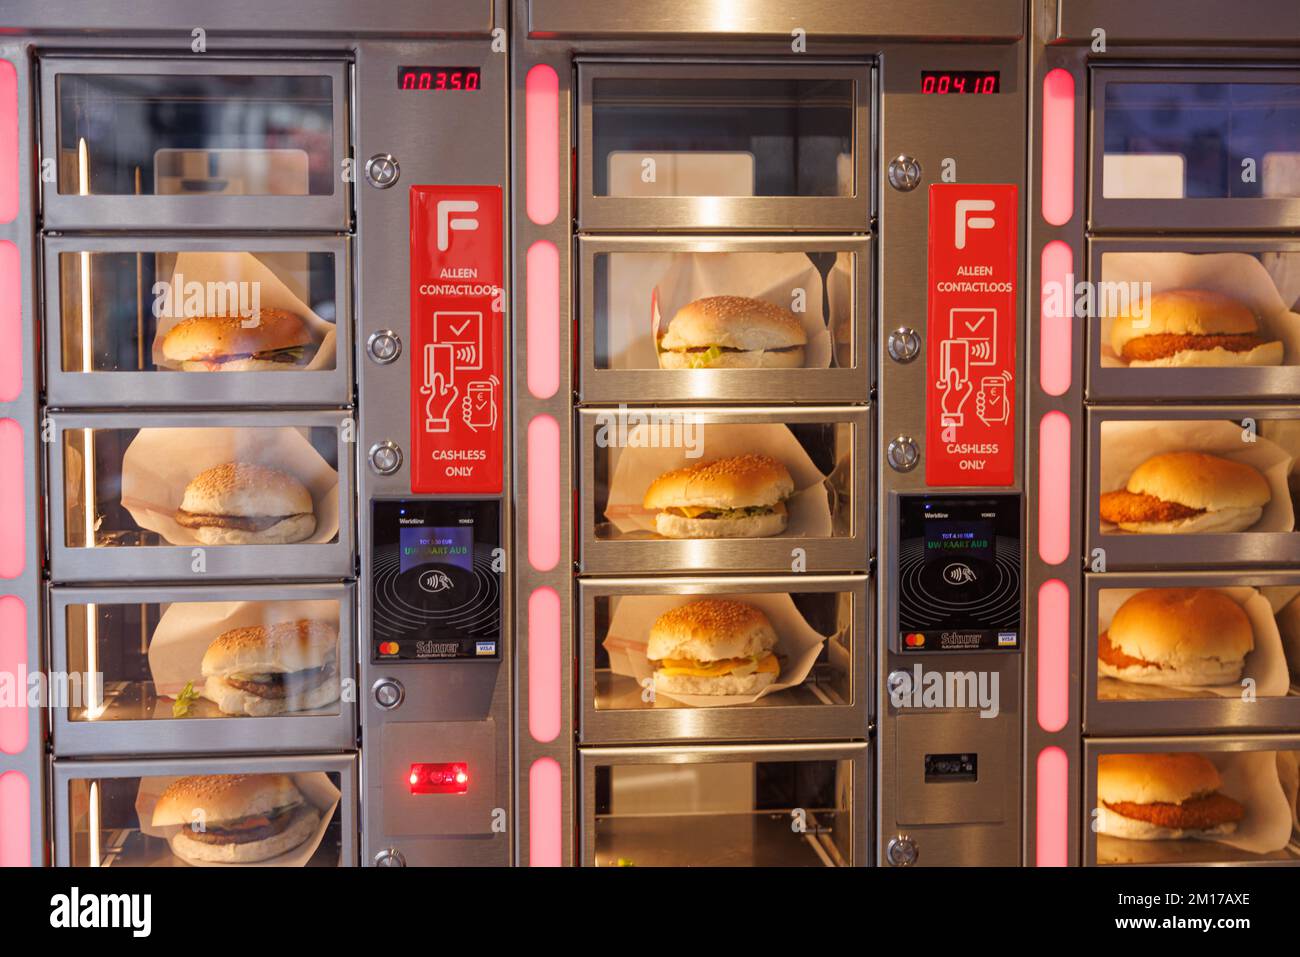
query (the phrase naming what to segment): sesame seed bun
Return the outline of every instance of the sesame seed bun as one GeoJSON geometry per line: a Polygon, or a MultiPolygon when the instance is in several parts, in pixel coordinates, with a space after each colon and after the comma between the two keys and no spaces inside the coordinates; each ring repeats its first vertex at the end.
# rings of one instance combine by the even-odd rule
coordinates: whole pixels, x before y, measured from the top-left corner
{"type": "Polygon", "coordinates": [[[338,645],[338,631],[332,623],[320,620],[302,619],[277,623],[267,626],[253,626],[229,630],[217,637],[209,646],[202,660],[201,671],[204,676],[240,673],[286,673],[322,667],[336,660],[338,645]]]}
{"type": "Polygon", "coordinates": [[[664,473],[652,483],[645,494],[643,505],[649,509],[686,506],[730,509],[744,507],[773,505],[787,498],[794,490],[793,480],[784,464],[767,455],[747,454],[697,464],[664,473]]]}
{"type": "Polygon", "coordinates": [[[230,462],[202,471],[187,486],[175,518],[178,524],[191,529],[200,543],[213,545],[290,543],[308,538],[315,530],[314,504],[309,491],[297,478],[279,470],[251,463],[230,462]]]}
{"type": "Polygon", "coordinates": [[[723,351],[707,361],[707,368],[795,368],[804,366],[807,337],[800,320],[787,310],[762,300],[735,296],[717,296],[697,299],[678,310],[659,342],[661,367],[670,369],[699,368],[704,360],[700,352],[715,347],[723,351]]]}
{"type": "Polygon", "coordinates": [[[1199,588],[1164,588],[1139,591],[1127,599],[1114,615],[1104,639],[1122,655],[1099,659],[1100,674],[1139,684],[1201,686],[1231,684],[1241,679],[1245,656],[1254,649],[1254,634],[1248,617],[1239,604],[1220,590],[1199,588]]]}
{"type": "Polygon", "coordinates": [[[255,317],[227,316],[198,316],[185,319],[169,329],[162,341],[162,351],[166,359],[183,364],[187,371],[205,371],[232,366],[227,371],[250,371],[249,361],[257,361],[256,369],[280,368],[291,369],[295,364],[251,359],[258,354],[305,346],[312,342],[309,331],[300,317],[288,311],[279,309],[261,309],[255,317]]]}
{"type": "Polygon", "coordinates": [[[756,655],[774,649],[777,639],[770,621],[760,609],[742,602],[719,599],[703,599],[679,606],[659,616],[651,627],[646,654],[649,659],[686,658],[698,661],[711,661],[756,655]]]}
{"type": "Polygon", "coordinates": [[[1140,301],[1113,318],[1111,329],[1111,349],[1134,367],[1183,367],[1270,366],[1282,364],[1284,351],[1281,341],[1263,341],[1259,339],[1260,326],[1254,313],[1248,306],[1229,296],[1211,290],[1177,289],[1154,294],[1146,304],[1149,315],[1143,315],[1140,301]]]}
{"type": "Polygon", "coordinates": [[[205,825],[218,825],[257,815],[267,814],[282,808],[303,804],[304,798],[288,774],[219,774],[181,777],[171,783],[164,791],[153,810],[152,826],[189,825],[195,822],[195,812],[199,813],[205,825]]]}

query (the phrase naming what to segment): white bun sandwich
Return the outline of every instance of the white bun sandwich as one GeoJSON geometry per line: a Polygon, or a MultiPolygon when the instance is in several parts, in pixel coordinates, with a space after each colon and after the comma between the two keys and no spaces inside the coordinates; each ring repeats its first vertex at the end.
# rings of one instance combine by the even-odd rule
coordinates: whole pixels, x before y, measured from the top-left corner
{"type": "Polygon", "coordinates": [[[1245,658],[1254,648],[1254,634],[1249,618],[1238,603],[1219,590],[1201,588],[1161,588],[1141,590],[1127,599],[1115,613],[1106,632],[1099,636],[1099,674],[1139,684],[1174,686],[1209,686],[1234,684],[1241,680],[1245,658]]]}
{"type": "Polygon", "coordinates": [[[695,300],[678,310],[659,341],[659,364],[665,369],[732,368],[799,368],[804,366],[807,337],[801,322],[789,311],[762,300],[735,296],[715,296],[695,300]]]}
{"type": "Polygon", "coordinates": [[[201,670],[205,678],[204,695],[227,714],[259,717],[319,708],[338,700],[341,691],[337,666],[338,633],[334,625],[324,621],[303,619],[228,630],[213,641],[202,659],[201,670]]]}
{"type": "Polygon", "coordinates": [[[1268,482],[1258,470],[1249,465],[1202,452],[1168,452],[1149,458],[1132,472],[1124,489],[1103,493],[1100,499],[1100,517],[1127,531],[1148,534],[1199,534],[1236,532],[1248,529],[1259,520],[1272,497],[1268,482]]]}
{"type": "Polygon", "coordinates": [[[1151,295],[1144,311],[1139,303],[1114,318],[1111,329],[1111,347],[1130,367],[1190,367],[1277,366],[1283,362],[1284,348],[1280,340],[1267,341],[1262,335],[1257,317],[1249,307],[1227,295],[1210,290],[1176,289],[1151,295]]]}
{"type": "Polygon", "coordinates": [[[177,523],[192,530],[199,541],[207,545],[280,544],[301,541],[311,536],[316,527],[313,502],[309,491],[297,478],[279,470],[251,463],[231,462],[207,469],[190,481],[175,517],[177,523]]]}
{"type": "Polygon", "coordinates": [[[1246,810],[1239,802],[1218,793],[1222,780],[1216,767],[1203,755],[1187,752],[1175,753],[1103,754],[1098,757],[1097,797],[1100,810],[1096,817],[1098,833],[1129,839],[1148,840],[1214,837],[1233,833],[1246,810]]]}
{"type": "Polygon", "coordinates": [[[321,818],[318,810],[308,803],[287,774],[229,774],[182,777],[167,787],[154,808],[152,823],[155,827],[177,826],[181,827],[169,840],[175,855],[192,862],[252,863],[271,859],[304,843],[314,832],[321,818]]]}
{"type": "Polygon", "coordinates": [[[261,309],[255,317],[227,316],[197,316],[185,319],[173,326],[163,337],[162,351],[165,358],[180,365],[186,372],[291,371],[305,364],[312,337],[302,319],[289,311],[278,309],[261,309]]]}
{"type": "Polygon", "coordinates": [[[788,518],[784,502],[795,490],[789,471],[782,463],[769,456],[748,454],[698,464],[664,473],[651,484],[644,497],[643,507],[658,510],[656,529],[661,536],[673,539],[770,537],[781,534],[786,528],[788,518]]]}
{"type": "Polygon", "coordinates": [[[657,664],[654,676],[655,689],[666,694],[739,695],[755,694],[775,681],[780,671],[779,661],[772,652],[777,640],[770,621],[760,609],[746,603],[719,599],[703,599],[677,607],[660,616],[651,628],[646,655],[657,664]]]}

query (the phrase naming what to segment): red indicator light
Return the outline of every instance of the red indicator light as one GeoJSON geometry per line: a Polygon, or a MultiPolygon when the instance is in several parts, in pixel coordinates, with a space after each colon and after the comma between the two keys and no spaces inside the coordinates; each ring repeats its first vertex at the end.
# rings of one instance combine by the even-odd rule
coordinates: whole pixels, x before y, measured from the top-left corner
{"type": "Polygon", "coordinates": [[[451,763],[416,763],[411,765],[408,778],[410,792],[414,794],[467,794],[469,782],[468,765],[462,762],[451,763]]]}

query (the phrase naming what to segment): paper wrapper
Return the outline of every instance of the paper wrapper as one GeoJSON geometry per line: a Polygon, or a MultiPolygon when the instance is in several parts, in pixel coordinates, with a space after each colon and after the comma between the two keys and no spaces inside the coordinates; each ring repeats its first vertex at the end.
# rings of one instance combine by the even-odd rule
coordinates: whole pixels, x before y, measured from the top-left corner
{"type": "MultiPolygon", "coordinates": [[[[317,771],[289,775],[308,802],[322,812],[316,830],[304,843],[282,854],[264,861],[245,863],[191,862],[177,857],[178,863],[201,867],[302,867],[307,865],[321,843],[341,797],[341,793],[333,784],[326,773],[317,771]]],[[[141,778],[135,806],[141,832],[146,835],[164,839],[170,843],[171,837],[189,824],[156,827],[152,824],[153,810],[163,792],[178,776],[141,778]]]]}
{"type": "Polygon", "coordinates": [[[611,456],[617,455],[617,462],[613,465],[609,496],[604,514],[621,533],[654,532],[657,511],[643,508],[644,496],[651,483],[665,472],[710,461],[749,453],[769,455],[786,465],[797,491],[786,503],[789,516],[785,537],[828,537],[832,530],[830,495],[826,480],[788,428],[780,424],[727,424],[699,423],[694,426],[699,432],[703,454],[694,458],[687,457],[687,448],[637,447],[639,443],[648,442],[653,426],[639,425],[628,431],[628,448],[610,448],[611,456]]]}
{"type": "MultiPolygon", "coordinates": [[[[184,283],[256,283],[261,308],[286,310],[300,317],[306,325],[317,348],[309,361],[296,369],[302,371],[319,371],[336,368],[336,330],[334,324],[320,317],[263,261],[290,256],[300,257],[305,254],[229,252],[181,252],[176,254],[172,275],[169,280],[175,305],[172,311],[180,314],[184,299],[183,289],[177,287],[176,276],[181,275],[184,283]]],[[[152,360],[158,368],[179,371],[182,364],[163,357],[162,343],[166,333],[184,319],[167,317],[159,317],[152,347],[152,360]]]]}
{"type": "Polygon", "coordinates": [[[650,335],[632,338],[623,351],[616,347],[622,328],[636,329],[634,322],[621,323],[618,317],[640,315],[634,303],[625,300],[639,294],[644,281],[631,276],[632,264],[620,271],[619,282],[612,285],[611,299],[617,301],[618,309],[611,301],[610,362],[611,368],[658,368],[656,344],[678,310],[699,298],[728,295],[759,299],[790,311],[797,290],[802,290],[804,311],[794,313],[801,323],[807,338],[804,368],[828,368],[832,361],[831,329],[852,322],[851,301],[847,312],[825,316],[823,309],[823,283],[821,273],[806,254],[789,252],[734,255],[711,253],[677,253],[650,291],[650,335]]]}
{"type": "MultiPolygon", "coordinates": [[[[1250,621],[1255,641],[1254,650],[1246,656],[1242,679],[1254,679],[1254,694],[1259,697],[1286,696],[1290,683],[1278,627],[1268,600],[1253,587],[1226,587],[1215,589],[1229,596],[1240,605],[1250,621]]],[[[1099,676],[1098,699],[1103,700],[1166,700],[1188,696],[1201,697],[1240,698],[1243,690],[1241,682],[1219,686],[1158,686],[1133,683],[1110,677],[1099,676]]],[[[1124,602],[1143,589],[1102,589],[1098,596],[1097,618],[1099,635],[1107,630],[1115,613],[1124,602]]]]}
{"type": "Polygon", "coordinates": [[[1271,598],[1271,602],[1286,600],[1278,607],[1276,620],[1278,625],[1283,649],[1292,675],[1297,683],[1297,693],[1300,693],[1300,597],[1296,597],[1300,589],[1289,587],[1279,587],[1272,590],[1281,593],[1271,598]]]}
{"type": "MultiPolygon", "coordinates": [[[[812,669],[827,638],[811,628],[797,609],[789,595],[784,593],[728,596],[758,608],[768,617],[777,636],[774,652],[781,661],[781,673],[773,684],[752,695],[671,694],[656,689],[656,697],[667,697],[691,707],[717,707],[752,704],[760,698],[801,684],[812,669]]],[[[613,673],[634,678],[640,686],[653,677],[654,666],[646,654],[651,627],[658,617],[671,609],[707,597],[702,595],[652,596],[624,596],[617,600],[603,646],[609,654],[610,669],[613,673]]]]}
{"type": "MultiPolygon", "coordinates": [[[[1261,472],[1269,484],[1271,497],[1260,518],[1248,531],[1253,532],[1290,532],[1294,530],[1294,514],[1286,480],[1293,462],[1283,449],[1260,435],[1251,443],[1242,441],[1242,427],[1234,422],[1214,420],[1143,420],[1127,421],[1113,420],[1102,423],[1101,430],[1100,488],[1104,492],[1123,488],[1134,470],[1149,458],[1162,453],[1176,451],[1200,451],[1252,466],[1261,472]]],[[[1102,534],[1127,534],[1111,523],[1101,521],[1102,534]]]]}
{"type": "Polygon", "coordinates": [[[231,461],[253,463],[275,468],[292,475],[307,487],[312,497],[317,524],[313,535],[299,544],[318,544],[332,541],[339,528],[338,475],[296,428],[286,427],[141,428],[124,454],[121,481],[121,504],[141,528],[155,532],[172,545],[200,545],[191,530],[177,524],[174,517],[189,482],[203,470],[231,461]]]}
{"type": "MultiPolygon", "coordinates": [[[[1253,752],[1202,752],[1204,756],[1218,768],[1223,782],[1218,792],[1241,803],[1245,808],[1245,814],[1233,834],[1206,837],[1202,840],[1228,845],[1250,853],[1269,854],[1286,847],[1290,839],[1294,814],[1279,779],[1277,751],[1253,752]]],[[[1147,845],[1147,841],[1133,841],[1132,844],[1147,845]]],[[[1098,815],[1113,813],[1101,808],[1098,815]]],[[[1118,844],[1131,843],[1111,838],[1118,844]]]]}
{"type": "Polygon", "coordinates": [[[1278,751],[1277,756],[1277,764],[1279,780],[1291,810],[1293,830],[1296,835],[1300,837],[1300,753],[1292,751],[1278,751]]]}
{"type": "MultiPolygon", "coordinates": [[[[1290,312],[1265,266],[1255,257],[1240,253],[1220,253],[1196,254],[1169,252],[1165,253],[1105,253],[1102,264],[1103,281],[1108,282],[1135,283],[1150,282],[1152,294],[1172,289],[1193,288],[1213,290],[1233,297],[1247,304],[1259,316],[1261,332],[1266,341],[1280,340],[1284,347],[1283,364],[1300,365],[1300,315],[1290,312]]],[[[1128,364],[1112,350],[1110,340],[1113,317],[1101,317],[1101,366],[1106,367],[1124,367],[1128,364]]]]}
{"type": "MultiPolygon", "coordinates": [[[[339,602],[331,599],[285,601],[173,602],[162,614],[152,636],[148,651],[148,661],[156,693],[175,698],[191,680],[196,690],[201,692],[205,681],[201,672],[202,659],[214,639],[230,629],[306,619],[328,621],[337,628],[339,620],[339,602]]],[[[314,713],[337,713],[336,703],[314,713]]],[[[212,704],[213,716],[225,716],[212,704]]],[[[169,710],[160,717],[171,717],[169,710]]],[[[293,712],[293,714],[309,714],[314,712],[293,712]]],[[[195,706],[211,702],[196,702],[195,706]]]]}

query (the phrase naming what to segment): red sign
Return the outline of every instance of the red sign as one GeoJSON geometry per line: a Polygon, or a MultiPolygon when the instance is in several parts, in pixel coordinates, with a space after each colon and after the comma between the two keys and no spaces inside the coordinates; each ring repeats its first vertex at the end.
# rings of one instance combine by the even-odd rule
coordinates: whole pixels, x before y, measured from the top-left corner
{"type": "Polygon", "coordinates": [[[930,187],[928,286],[926,484],[934,486],[1002,486],[1014,483],[1015,447],[1016,292],[1018,203],[1015,185],[936,184],[930,187]]]}
{"type": "Polygon", "coordinates": [[[411,488],[416,493],[447,494],[501,493],[503,488],[503,299],[502,202],[500,186],[415,186],[410,189],[411,367],[411,488]]]}

